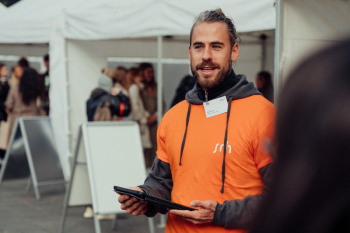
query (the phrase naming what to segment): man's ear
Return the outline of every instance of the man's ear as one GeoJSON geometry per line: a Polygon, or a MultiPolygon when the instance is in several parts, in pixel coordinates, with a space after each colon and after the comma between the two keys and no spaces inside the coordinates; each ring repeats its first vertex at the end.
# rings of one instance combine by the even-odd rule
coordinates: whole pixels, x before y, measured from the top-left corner
{"type": "Polygon", "coordinates": [[[238,59],[239,55],[239,49],[238,44],[234,44],[234,46],[232,48],[231,54],[231,58],[232,62],[234,62],[238,59]]]}
{"type": "Polygon", "coordinates": [[[190,45],[188,50],[189,60],[191,60],[191,52],[190,51],[191,47],[190,45]]]}

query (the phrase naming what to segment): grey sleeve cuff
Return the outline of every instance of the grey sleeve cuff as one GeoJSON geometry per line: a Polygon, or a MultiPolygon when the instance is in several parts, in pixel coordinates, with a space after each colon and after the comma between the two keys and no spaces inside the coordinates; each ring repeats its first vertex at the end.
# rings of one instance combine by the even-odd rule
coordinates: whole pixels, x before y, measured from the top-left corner
{"type": "MultiPolygon", "coordinates": [[[[143,185],[137,186],[140,188],[147,194],[150,195],[167,200],[171,201],[171,193],[173,186],[172,176],[171,174],[170,165],[160,160],[156,157],[152,167],[151,171],[147,177],[143,185]]],[[[158,213],[165,214],[168,212],[167,208],[161,206],[148,203],[147,208],[145,215],[148,217],[153,217],[158,213]]]]}
{"type": "Polygon", "coordinates": [[[264,183],[263,192],[262,194],[259,194],[248,196],[243,199],[227,201],[220,205],[219,203],[217,204],[212,223],[214,225],[222,226],[226,228],[249,229],[253,221],[258,208],[259,208],[262,198],[263,200],[270,186],[272,177],[271,176],[271,164],[270,164],[259,170],[259,172],[264,183]]]}

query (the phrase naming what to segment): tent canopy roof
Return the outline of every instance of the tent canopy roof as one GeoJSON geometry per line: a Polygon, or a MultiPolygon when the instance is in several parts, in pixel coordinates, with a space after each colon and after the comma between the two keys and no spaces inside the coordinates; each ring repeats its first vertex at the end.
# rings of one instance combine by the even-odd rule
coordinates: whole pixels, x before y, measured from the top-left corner
{"type": "Polygon", "coordinates": [[[237,32],[243,32],[267,30],[275,28],[275,10],[273,6],[275,0],[223,0],[211,1],[195,0],[191,1],[183,0],[174,1],[170,0],[132,0],[126,1],[104,0],[76,0],[72,1],[64,0],[32,0],[30,1],[21,1],[10,8],[5,13],[0,16],[0,31],[5,32],[0,34],[0,43],[48,43],[50,36],[50,25],[53,20],[63,15],[64,25],[64,36],[71,39],[93,40],[102,39],[145,37],[163,35],[188,35],[194,19],[202,11],[210,9],[221,8],[225,14],[233,18],[237,27],[237,32]]]}

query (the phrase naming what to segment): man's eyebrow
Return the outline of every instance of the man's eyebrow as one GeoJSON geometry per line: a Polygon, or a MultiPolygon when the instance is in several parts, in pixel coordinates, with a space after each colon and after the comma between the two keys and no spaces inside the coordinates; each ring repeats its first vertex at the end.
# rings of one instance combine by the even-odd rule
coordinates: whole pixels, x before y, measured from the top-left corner
{"type": "Polygon", "coordinates": [[[193,46],[196,45],[202,45],[204,43],[202,42],[195,41],[193,44],[193,46]]]}
{"type": "Polygon", "coordinates": [[[224,43],[219,41],[214,41],[209,44],[217,44],[224,45],[224,43]]]}

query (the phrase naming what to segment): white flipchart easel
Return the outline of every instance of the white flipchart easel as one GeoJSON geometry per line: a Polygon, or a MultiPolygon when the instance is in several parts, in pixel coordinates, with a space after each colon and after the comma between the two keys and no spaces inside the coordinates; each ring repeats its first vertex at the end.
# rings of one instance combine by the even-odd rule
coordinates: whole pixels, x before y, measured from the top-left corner
{"type": "MultiPolygon", "coordinates": [[[[143,184],[146,177],[146,170],[144,161],[143,152],[138,123],[129,121],[131,122],[95,122],[83,123],[80,128],[74,156],[74,162],[70,180],[64,201],[64,207],[59,232],[63,233],[68,207],[71,206],[88,205],[93,204],[95,232],[101,233],[100,224],[96,214],[116,214],[125,213],[125,210],[121,210],[118,200],[119,195],[113,192],[113,186],[129,187],[143,184]]],[[[154,233],[154,223],[152,218],[148,218],[150,230],[151,233],[154,233]]],[[[116,217],[112,225],[115,230],[116,217]]]]}
{"type": "Polygon", "coordinates": [[[0,161],[2,165],[0,172],[0,186],[5,172],[7,163],[11,156],[15,154],[24,143],[25,154],[27,158],[31,177],[27,186],[27,192],[30,188],[30,181],[32,181],[34,188],[36,199],[40,200],[39,186],[62,184],[66,183],[63,173],[60,161],[56,147],[50,119],[49,117],[41,116],[36,117],[18,117],[12,130],[7,150],[3,161],[0,161]]]}

